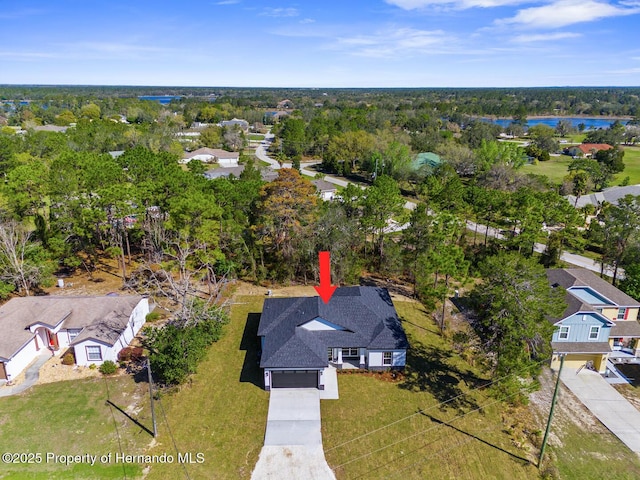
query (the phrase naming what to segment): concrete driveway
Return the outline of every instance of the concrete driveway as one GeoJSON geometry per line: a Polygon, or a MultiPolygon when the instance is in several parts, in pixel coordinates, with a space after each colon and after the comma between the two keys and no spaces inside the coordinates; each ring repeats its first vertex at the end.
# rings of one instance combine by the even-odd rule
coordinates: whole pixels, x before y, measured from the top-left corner
{"type": "Polygon", "coordinates": [[[640,412],[610,385],[598,373],[584,369],[577,373],[575,369],[565,367],[562,372],[561,380],[569,389],[608,429],[633,451],[640,454],[640,412]]]}
{"type": "Polygon", "coordinates": [[[271,389],[264,446],[252,475],[252,480],[274,479],[302,479],[335,480],[335,476],[326,462],[322,445],[319,389],[271,389]]]}

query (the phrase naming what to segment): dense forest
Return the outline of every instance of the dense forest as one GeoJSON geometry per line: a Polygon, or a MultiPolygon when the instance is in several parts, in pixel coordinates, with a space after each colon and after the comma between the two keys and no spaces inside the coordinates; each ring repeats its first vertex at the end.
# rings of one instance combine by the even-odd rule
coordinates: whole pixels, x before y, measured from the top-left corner
{"type": "MultiPolygon", "coordinates": [[[[497,267],[539,280],[542,268],[559,265],[562,250],[595,252],[605,265],[627,269],[620,287],[638,299],[640,271],[640,197],[626,197],[618,203],[577,210],[563,195],[583,195],[610,185],[614,176],[624,170],[624,147],[637,143],[640,88],[307,90],[274,89],[0,86],[0,172],[3,176],[0,230],[0,295],[32,295],[54,278],[52,274],[84,269],[90,276],[102,257],[117,259],[124,287],[173,299],[183,322],[215,316],[203,298],[215,303],[226,280],[233,277],[255,282],[317,282],[317,251],[331,251],[333,283],[356,284],[367,274],[403,284],[431,310],[443,332],[448,327],[444,300],[471,277],[489,279],[497,267]],[[561,184],[525,172],[526,163],[545,161],[561,151],[560,139],[579,132],[560,120],[555,128],[542,125],[527,127],[527,117],[535,115],[602,115],[621,117],[608,128],[583,132],[583,141],[614,147],[588,158],[573,159],[561,184]],[[196,160],[181,165],[184,152],[202,147],[239,151],[244,170],[239,176],[210,180],[202,174],[209,167],[196,160]],[[333,201],[321,201],[312,182],[298,171],[306,159],[319,162],[318,178],[334,173],[357,182],[342,189],[333,201]],[[294,167],[281,169],[274,181],[263,181],[264,167],[255,156],[250,140],[269,130],[275,135],[269,155],[294,167]],[[477,224],[494,226],[503,233],[498,239],[478,232],[477,224]],[[492,116],[512,118],[512,124],[505,129],[482,118],[492,116]],[[137,98],[144,95],[168,95],[176,97],[166,104],[137,98]],[[248,121],[248,131],[221,123],[236,117],[248,121]],[[433,152],[441,161],[419,163],[416,154],[433,152]],[[536,241],[547,245],[541,257],[533,251],[536,241]],[[411,211],[403,208],[408,199],[416,205],[411,211]],[[501,141],[525,137],[527,142],[501,141]]],[[[518,349],[501,341],[510,325],[497,326],[496,316],[480,316],[478,334],[497,360],[493,367],[502,375],[548,355],[549,346],[537,343],[550,335],[544,319],[555,308],[540,285],[540,296],[518,313],[522,330],[515,337],[532,348],[518,349]]],[[[470,299],[485,308],[495,281],[480,282],[470,299]]],[[[505,305],[518,310],[517,298],[505,305]]]]}

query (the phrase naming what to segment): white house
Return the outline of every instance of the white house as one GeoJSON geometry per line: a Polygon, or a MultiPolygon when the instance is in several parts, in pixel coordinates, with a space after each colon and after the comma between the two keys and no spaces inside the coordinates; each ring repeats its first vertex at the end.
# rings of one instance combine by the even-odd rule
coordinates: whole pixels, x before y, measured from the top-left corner
{"type": "Polygon", "coordinates": [[[204,147],[185,154],[180,162],[181,163],[185,164],[195,159],[207,163],[217,163],[221,166],[228,167],[233,167],[238,166],[239,156],[239,152],[230,152],[220,149],[215,149],[204,147]]]}
{"type": "Polygon", "coordinates": [[[48,352],[54,355],[59,355],[72,348],[78,365],[100,364],[107,360],[116,361],[118,353],[129,344],[141,328],[150,310],[148,299],[140,296],[104,296],[100,297],[46,296],[38,296],[12,299],[0,307],[0,380],[12,380],[41,353],[48,352]]]}

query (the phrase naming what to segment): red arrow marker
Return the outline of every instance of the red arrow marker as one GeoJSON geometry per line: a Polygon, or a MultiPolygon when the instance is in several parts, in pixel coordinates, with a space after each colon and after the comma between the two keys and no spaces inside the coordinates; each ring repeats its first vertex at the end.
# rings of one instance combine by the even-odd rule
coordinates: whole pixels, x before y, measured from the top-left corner
{"type": "Polygon", "coordinates": [[[330,258],[330,252],[326,251],[321,251],[319,254],[319,264],[320,286],[313,286],[325,304],[328,303],[337,287],[331,285],[330,258]]]}

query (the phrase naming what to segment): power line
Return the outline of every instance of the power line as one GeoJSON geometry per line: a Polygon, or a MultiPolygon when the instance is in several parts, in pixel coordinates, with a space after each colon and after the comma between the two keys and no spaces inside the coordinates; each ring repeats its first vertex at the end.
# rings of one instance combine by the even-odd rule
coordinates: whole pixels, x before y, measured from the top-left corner
{"type": "MultiPolygon", "coordinates": [[[[336,466],[335,468],[339,468],[357,461],[363,458],[365,458],[410,439],[433,430],[443,425],[438,423],[438,425],[425,429],[396,441],[388,445],[366,453],[341,464],[336,466]]],[[[517,392],[508,396],[478,407],[448,420],[449,423],[481,410],[494,404],[499,403],[513,396],[520,394],[522,392],[517,392]]]]}
{"type": "MultiPolygon", "coordinates": [[[[407,439],[443,426],[450,426],[451,423],[471,413],[478,411],[495,404],[502,402],[507,399],[520,394],[522,392],[515,392],[515,393],[508,395],[470,411],[455,417],[445,422],[444,421],[430,428],[417,433],[395,443],[377,450],[373,454],[403,441],[407,439]]],[[[407,453],[402,455],[398,458],[377,467],[369,470],[354,478],[356,479],[360,478],[369,473],[396,462],[405,457],[437,441],[437,439],[407,453]]],[[[432,456],[426,456],[428,457],[423,457],[418,461],[405,467],[397,472],[398,473],[402,472],[413,466],[423,462],[432,456]]],[[[495,426],[491,426],[477,433],[483,433],[495,429],[495,426]]],[[[446,447],[436,452],[438,453],[446,450],[450,452],[451,448],[446,447]]],[[[473,437],[457,446],[465,444],[473,440],[473,437]]],[[[346,465],[351,462],[347,462],[336,467],[337,468],[346,465]]]]}
{"type": "MultiPolygon", "coordinates": [[[[471,393],[492,385],[506,379],[507,378],[515,375],[519,372],[514,372],[499,378],[486,384],[470,389],[469,391],[450,398],[434,405],[424,410],[421,409],[416,412],[368,432],[327,449],[325,449],[325,453],[333,450],[385,429],[391,426],[423,413],[445,405],[459,398],[470,394],[471,393]]],[[[548,361],[550,358],[546,358],[534,364],[535,365],[539,365],[548,361]]]]}

